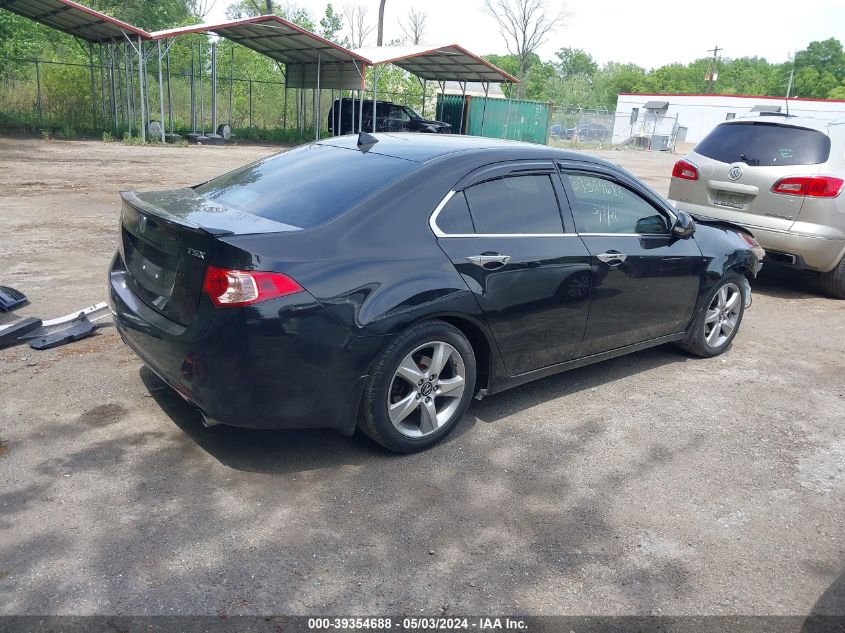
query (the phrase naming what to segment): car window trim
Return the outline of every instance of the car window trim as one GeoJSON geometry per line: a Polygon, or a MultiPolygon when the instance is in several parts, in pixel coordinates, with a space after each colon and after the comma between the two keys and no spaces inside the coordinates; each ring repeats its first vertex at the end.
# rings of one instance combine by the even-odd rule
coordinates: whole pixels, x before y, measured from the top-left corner
{"type": "Polygon", "coordinates": [[[672,237],[671,227],[677,220],[677,216],[662,205],[658,207],[652,201],[636,188],[632,187],[623,180],[608,172],[593,168],[586,167],[579,164],[575,166],[568,166],[558,163],[560,181],[565,193],[577,234],[581,236],[600,237],[672,237]],[[575,213],[569,200],[570,194],[568,186],[561,177],[566,173],[583,171],[588,175],[608,180],[624,188],[637,196],[662,215],[667,216],[670,229],[665,233],[635,233],[581,232],[577,230],[577,223],[575,219],[575,213]]]}
{"type": "Polygon", "coordinates": [[[450,190],[435,208],[429,219],[429,225],[436,237],[441,238],[500,237],[549,237],[576,236],[577,233],[566,232],[552,233],[450,233],[446,233],[440,229],[436,222],[437,218],[442,210],[452,197],[454,195],[459,192],[463,192],[464,188],[457,190],[450,190]]]}

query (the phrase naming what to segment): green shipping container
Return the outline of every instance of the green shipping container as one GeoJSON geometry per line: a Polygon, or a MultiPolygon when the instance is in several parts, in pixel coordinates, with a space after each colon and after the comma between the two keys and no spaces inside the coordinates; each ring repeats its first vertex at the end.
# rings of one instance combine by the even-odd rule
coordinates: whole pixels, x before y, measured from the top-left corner
{"type": "Polygon", "coordinates": [[[460,95],[451,95],[437,94],[436,114],[435,118],[439,121],[451,124],[452,133],[460,133],[461,121],[461,105],[465,98],[460,95]]]}
{"type": "MultiPolygon", "coordinates": [[[[467,97],[468,111],[464,118],[463,130],[465,134],[524,141],[542,144],[547,143],[551,110],[549,104],[524,100],[513,100],[477,97],[467,97]]],[[[438,94],[437,107],[437,119],[452,124],[452,131],[458,134],[461,118],[461,103],[463,98],[459,95],[446,95],[438,94]]]]}

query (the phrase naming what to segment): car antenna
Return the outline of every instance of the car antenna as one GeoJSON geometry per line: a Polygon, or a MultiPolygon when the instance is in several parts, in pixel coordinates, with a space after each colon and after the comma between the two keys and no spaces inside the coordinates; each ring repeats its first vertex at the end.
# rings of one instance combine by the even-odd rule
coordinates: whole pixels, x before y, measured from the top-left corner
{"type": "Polygon", "coordinates": [[[360,131],[358,136],[357,145],[358,149],[365,153],[371,149],[379,140],[374,136],[363,131],[360,131]]]}

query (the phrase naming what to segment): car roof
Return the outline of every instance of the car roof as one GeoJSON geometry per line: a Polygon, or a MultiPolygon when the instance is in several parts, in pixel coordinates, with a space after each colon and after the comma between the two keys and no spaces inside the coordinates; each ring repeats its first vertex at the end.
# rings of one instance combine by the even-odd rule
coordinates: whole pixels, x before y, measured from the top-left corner
{"type": "MultiPolygon", "coordinates": [[[[370,134],[378,140],[367,152],[424,163],[444,156],[462,152],[489,153],[491,158],[502,160],[517,159],[549,159],[583,161],[591,162],[618,170],[617,166],[605,160],[589,155],[532,143],[475,136],[410,132],[411,133],[380,133],[370,134]]],[[[316,142],[320,144],[357,150],[357,135],[335,136],[316,142]]]]}
{"type": "Polygon", "coordinates": [[[724,122],[720,125],[732,125],[744,123],[752,123],[759,122],[776,124],[780,125],[807,128],[829,133],[829,128],[833,125],[837,125],[836,121],[809,117],[776,115],[763,115],[759,116],[747,116],[724,122]]]}

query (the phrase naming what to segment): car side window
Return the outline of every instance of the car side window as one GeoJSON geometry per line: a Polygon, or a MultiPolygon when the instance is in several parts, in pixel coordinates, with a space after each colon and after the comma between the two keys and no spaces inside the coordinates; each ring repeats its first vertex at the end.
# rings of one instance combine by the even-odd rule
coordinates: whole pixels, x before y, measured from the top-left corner
{"type": "Polygon", "coordinates": [[[510,176],[484,182],[467,188],[465,192],[475,230],[480,234],[559,234],[563,232],[563,228],[556,195],[549,175],[532,175],[510,176]]]}
{"type": "Polygon", "coordinates": [[[631,190],[609,179],[582,173],[569,173],[563,172],[562,177],[569,186],[567,193],[574,196],[574,200],[570,200],[577,231],[581,233],[656,234],[668,234],[670,230],[669,221],[653,205],[631,190]]]}
{"type": "Polygon", "coordinates": [[[466,198],[463,192],[460,191],[453,194],[449,200],[442,208],[436,219],[437,226],[444,234],[471,234],[475,232],[466,198]]]}

